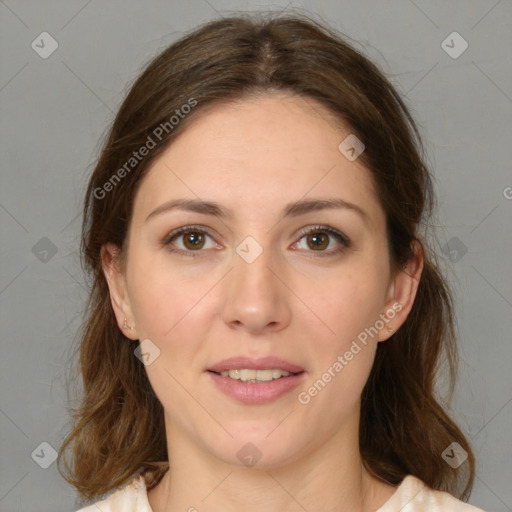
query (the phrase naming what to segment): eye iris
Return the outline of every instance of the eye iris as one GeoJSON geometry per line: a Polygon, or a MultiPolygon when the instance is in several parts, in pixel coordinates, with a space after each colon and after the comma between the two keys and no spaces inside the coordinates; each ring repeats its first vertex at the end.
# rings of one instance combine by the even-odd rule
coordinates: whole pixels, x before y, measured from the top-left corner
{"type": "Polygon", "coordinates": [[[327,235],[323,233],[315,233],[308,235],[307,240],[308,246],[313,249],[325,249],[328,245],[329,241],[327,235]]]}
{"type": "Polygon", "coordinates": [[[197,232],[189,232],[184,235],[184,245],[189,249],[199,249],[203,247],[205,240],[204,234],[197,232]]]}

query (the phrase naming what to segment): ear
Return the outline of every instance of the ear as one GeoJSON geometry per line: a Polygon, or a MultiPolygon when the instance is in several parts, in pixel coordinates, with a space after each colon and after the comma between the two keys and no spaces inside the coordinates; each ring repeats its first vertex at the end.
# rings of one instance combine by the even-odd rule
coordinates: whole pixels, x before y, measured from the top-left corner
{"type": "Polygon", "coordinates": [[[125,274],[121,267],[119,255],[121,250],[113,243],[107,243],[102,246],[100,252],[102,267],[109,289],[111,302],[118,325],[120,329],[126,337],[134,340],[138,339],[134,318],[127,291],[125,274]],[[124,323],[126,318],[126,324],[124,323]]]}
{"type": "Polygon", "coordinates": [[[413,255],[403,268],[391,280],[388,291],[388,298],[384,309],[380,317],[384,320],[385,325],[379,332],[378,341],[384,341],[390,338],[401,326],[407,318],[413,306],[424,265],[424,251],[420,242],[416,240],[412,242],[413,255]],[[389,332],[388,327],[394,330],[389,332]]]}

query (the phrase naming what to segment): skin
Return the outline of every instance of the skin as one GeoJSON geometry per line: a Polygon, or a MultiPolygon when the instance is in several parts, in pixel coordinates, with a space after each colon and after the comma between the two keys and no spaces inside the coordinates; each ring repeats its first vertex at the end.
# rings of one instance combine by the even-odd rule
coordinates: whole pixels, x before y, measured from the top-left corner
{"type": "Polygon", "coordinates": [[[118,263],[118,248],[108,243],[102,249],[103,269],[109,285],[112,305],[121,329],[125,318],[132,329],[122,329],[131,339],[149,339],[160,349],[160,356],[145,367],[152,386],[164,409],[170,469],[148,496],[153,512],[202,511],[282,511],[327,510],[375,511],[397,490],[368,473],[361,462],[358,437],[361,394],[370,372],[378,343],[392,336],[387,327],[398,330],[411,310],[424,262],[418,246],[406,270],[392,276],[385,230],[385,216],[370,179],[371,174],[357,161],[349,161],[337,148],[351,130],[334,123],[328,112],[316,101],[279,93],[254,97],[208,109],[196,118],[154,162],[136,194],[124,265],[118,263]],[[214,386],[205,368],[223,359],[240,354],[256,357],[275,355],[303,367],[307,372],[304,385],[267,405],[245,405],[226,396],[214,386]],[[353,340],[397,303],[403,307],[367,344],[306,406],[299,402],[296,394],[309,388],[349,348],[353,340]],[[365,210],[368,221],[350,209],[324,209],[293,217],[282,217],[285,204],[311,198],[342,198],[365,210]],[[211,200],[233,211],[233,218],[220,219],[208,214],[174,209],[145,219],[156,207],[176,198],[211,200]],[[161,241],[175,229],[192,224],[209,230],[197,257],[169,251],[170,246],[198,254],[182,235],[166,247],[161,241]],[[337,255],[331,252],[344,245],[320,230],[320,250],[300,229],[326,224],[348,236],[352,244],[337,255]],[[249,235],[264,249],[261,255],[250,264],[234,250],[249,235]],[[249,441],[262,453],[256,465],[246,468],[236,454],[249,441]]]}

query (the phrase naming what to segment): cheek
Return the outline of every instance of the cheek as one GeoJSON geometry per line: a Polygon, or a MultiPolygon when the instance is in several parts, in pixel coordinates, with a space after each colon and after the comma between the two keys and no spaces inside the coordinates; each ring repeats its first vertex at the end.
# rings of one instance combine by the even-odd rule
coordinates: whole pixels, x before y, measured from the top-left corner
{"type": "Polygon", "coordinates": [[[182,329],[184,324],[190,325],[190,318],[198,312],[194,311],[203,304],[202,298],[214,283],[210,283],[211,278],[186,278],[163,257],[146,257],[142,251],[140,255],[134,254],[128,276],[128,284],[130,300],[140,336],[165,342],[172,337],[173,333],[182,329]]]}
{"type": "Polygon", "coordinates": [[[334,424],[339,424],[356,405],[372,368],[377,344],[377,332],[374,327],[382,308],[386,285],[385,270],[375,265],[367,264],[341,268],[326,279],[317,280],[318,287],[310,289],[308,305],[321,321],[310,315],[309,327],[303,324],[303,330],[309,330],[309,337],[316,342],[310,346],[310,360],[315,362],[312,374],[305,389],[301,390],[307,394],[304,399],[312,401],[324,417],[329,417],[334,424]]]}
{"type": "Polygon", "coordinates": [[[172,379],[172,375],[180,382],[186,382],[192,375],[203,371],[205,362],[201,359],[204,351],[203,345],[213,322],[218,313],[218,305],[212,299],[217,294],[216,285],[218,278],[215,274],[205,275],[185,276],[174,267],[170,266],[168,261],[159,261],[159,258],[149,258],[152,265],[144,265],[143,259],[134,257],[128,279],[131,302],[140,341],[148,339],[154,343],[160,352],[158,358],[146,368],[148,376],[157,395],[164,403],[168,392],[176,397],[181,394],[179,385],[172,379]]]}
{"type": "Polygon", "coordinates": [[[204,279],[184,279],[175,271],[171,272],[169,266],[154,264],[148,267],[140,266],[134,257],[132,272],[127,278],[131,289],[131,301],[140,340],[149,339],[157,346],[160,352],[153,362],[145,367],[151,385],[155,393],[167,411],[173,411],[173,415],[185,419],[186,413],[193,405],[189,396],[184,389],[190,389],[189,380],[201,366],[197,358],[207,330],[207,319],[211,317],[207,291],[215,283],[209,283],[204,279]]]}
{"type": "Polygon", "coordinates": [[[329,275],[329,279],[318,279],[314,286],[296,283],[303,296],[308,298],[305,302],[309,307],[312,313],[321,323],[322,340],[334,342],[338,349],[342,349],[360,333],[374,325],[381,311],[386,291],[382,272],[375,268],[367,266],[356,269],[346,267],[335,273],[333,272],[329,275]]]}
{"type": "MultiPolygon", "coordinates": [[[[315,361],[307,386],[299,390],[303,392],[301,404],[309,403],[311,407],[310,411],[316,411],[321,417],[329,419],[328,425],[341,425],[354,412],[373,365],[377,343],[376,331],[372,330],[382,307],[381,293],[374,279],[363,280],[348,276],[342,276],[330,283],[324,294],[316,294],[312,302],[322,321],[322,326],[309,324],[309,337],[315,341],[309,348],[311,361],[315,361]]],[[[331,426],[324,425],[325,430],[331,432],[331,426]]]]}

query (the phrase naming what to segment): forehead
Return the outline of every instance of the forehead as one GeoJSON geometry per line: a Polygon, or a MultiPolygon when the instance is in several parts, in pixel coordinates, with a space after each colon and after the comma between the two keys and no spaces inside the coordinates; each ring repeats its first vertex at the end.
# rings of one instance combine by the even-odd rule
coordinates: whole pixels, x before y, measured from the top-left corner
{"type": "Polygon", "coordinates": [[[215,105],[197,113],[186,128],[152,164],[139,189],[135,203],[134,219],[146,215],[151,209],[173,198],[183,198],[212,200],[251,218],[277,212],[284,204],[309,197],[338,197],[357,204],[367,211],[375,229],[381,229],[384,214],[377,199],[369,171],[358,160],[350,161],[338,149],[339,144],[351,133],[350,129],[335,119],[327,109],[313,99],[292,96],[280,93],[248,98],[234,102],[215,105]]]}

